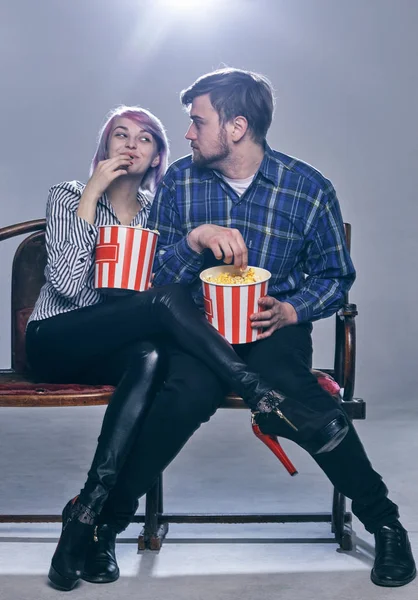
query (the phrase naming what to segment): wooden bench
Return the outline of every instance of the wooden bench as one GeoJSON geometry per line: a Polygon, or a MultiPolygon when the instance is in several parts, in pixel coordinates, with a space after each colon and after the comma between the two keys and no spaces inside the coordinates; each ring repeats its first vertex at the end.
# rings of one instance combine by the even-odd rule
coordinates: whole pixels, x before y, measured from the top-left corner
{"type": "MultiPolygon", "coordinates": [[[[26,236],[15,252],[12,269],[11,296],[11,369],[0,369],[0,406],[11,407],[45,407],[107,405],[114,388],[110,386],[45,384],[34,383],[27,374],[25,350],[25,330],[27,322],[44,281],[44,270],[46,262],[45,237],[45,219],[40,219],[0,228],[0,241],[22,235],[26,236]]],[[[351,513],[346,511],[345,497],[334,489],[331,513],[217,514],[168,514],[163,512],[163,483],[161,474],[157,482],[147,494],[145,514],[133,517],[132,522],[145,523],[138,540],[139,549],[159,550],[167,532],[169,523],[252,523],[321,522],[330,523],[337,542],[345,551],[352,548],[351,513]]],[[[355,327],[356,305],[348,303],[348,296],[344,305],[336,316],[334,368],[320,370],[333,377],[342,389],[341,403],[350,419],[365,419],[365,404],[363,400],[354,398],[355,366],[355,327]]],[[[61,515],[0,514],[0,522],[61,522],[61,515]]],[[[246,408],[244,401],[233,393],[225,398],[222,408],[246,408]]],[[[351,228],[349,224],[344,225],[349,248],[351,228]]]]}

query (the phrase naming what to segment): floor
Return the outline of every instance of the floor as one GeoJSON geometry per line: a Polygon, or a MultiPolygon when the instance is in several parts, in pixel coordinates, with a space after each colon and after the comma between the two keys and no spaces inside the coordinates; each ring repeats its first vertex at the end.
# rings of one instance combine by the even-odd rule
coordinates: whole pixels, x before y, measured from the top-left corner
{"type": "MultiPolygon", "coordinates": [[[[306,600],[395,598],[404,600],[418,597],[418,580],[400,589],[387,589],[374,586],[369,578],[373,557],[373,538],[354,519],[355,545],[353,552],[339,552],[326,524],[246,525],[171,525],[167,539],[160,553],[138,553],[135,540],[141,526],[132,525],[119,538],[116,548],[122,577],[114,584],[96,585],[82,582],[71,594],[73,599],[125,598],[129,592],[144,600],[157,598],[205,600],[254,599],[306,600]]],[[[246,411],[220,411],[209,423],[203,426],[167,470],[165,477],[165,510],[172,512],[237,511],[290,512],[294,511],[325,512],[330,508],[331,488],[321,471],[307,454],[290,442],[284,441],[283,445],[298,468],[299,476],[291,478],[276,459],[251,433],[246,411]]],[[[57,513],[82,484],[93,450],[103,414],[103,407],[50,409],[2,409],[0,426],[1,512],[57,513]]],[[[415,433],[418,409],[411,398],[395,415],[389,402],[368,403],[368,420],[356,425],[375,468],[384,476],[392,498],[399,504],[403,523],[409,531],[414,551],[418,557],[418,518],[414,507],[418,489],[416,463],[418,439],[415,433]]],[[[63,593],[50,588],[45,577],[61,529],[58,524],[0,525],[0,600],[55,598],[63,593]]]]}

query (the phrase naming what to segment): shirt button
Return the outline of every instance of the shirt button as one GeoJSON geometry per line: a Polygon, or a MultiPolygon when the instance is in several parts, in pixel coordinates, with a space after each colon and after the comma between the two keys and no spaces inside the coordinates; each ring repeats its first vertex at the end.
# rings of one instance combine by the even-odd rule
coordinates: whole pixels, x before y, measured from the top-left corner
{"type": "Polygon", "coordinates": [[[79,262],[84,263],[86,259],[85,258],[81,258],[80,257],[79,262]]]}
{"type": "Polygon", "coordinates": [[[89,230],[89,234],[92,235],[94,234],[94,230],[90,229],[89,230]]]}

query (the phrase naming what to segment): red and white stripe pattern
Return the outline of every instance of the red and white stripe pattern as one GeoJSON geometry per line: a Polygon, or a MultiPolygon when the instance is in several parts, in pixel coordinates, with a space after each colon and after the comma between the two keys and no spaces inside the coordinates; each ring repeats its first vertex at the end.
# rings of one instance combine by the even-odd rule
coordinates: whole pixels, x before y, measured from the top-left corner
{"type": "Polygon", "coordinates": [[[96,246],[95,265],[95,288],[116,288],[143,291],[149,288],[158,235],[157,233],[149,230],[132,227],[118,226],[105,226],[100,228],[98,242],[96,246]]]}
{"type": "Polygon", "coordinates": [[[267,294],[268,285],[268,281],[253,284],[243,285],[219,285],[213,284],[203,281],[203,290],[205,310],[206,316],[209,321],[230,343],[235,344],[248,343],[256,340],[259,330],[251,328],[250,315],[259,311],[258,302],[259,298],[267,294]]]}

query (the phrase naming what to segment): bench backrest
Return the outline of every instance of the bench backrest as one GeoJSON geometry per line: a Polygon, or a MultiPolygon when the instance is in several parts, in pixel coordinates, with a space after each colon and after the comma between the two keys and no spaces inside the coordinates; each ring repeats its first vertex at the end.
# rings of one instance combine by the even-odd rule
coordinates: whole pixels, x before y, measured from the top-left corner
{"type": "Polygon", "coordinates": [[[26,369],[25,334],[26,324],[38,297],[41,288],[45,281],[44,272],[46,264],[45,231],[39,231],[32,234],[23,240],[16,251],[13,262],[12,273],[12,327],[11,331],[12,357],[12,368],[19,373],[23,373],[26,369]]]}

